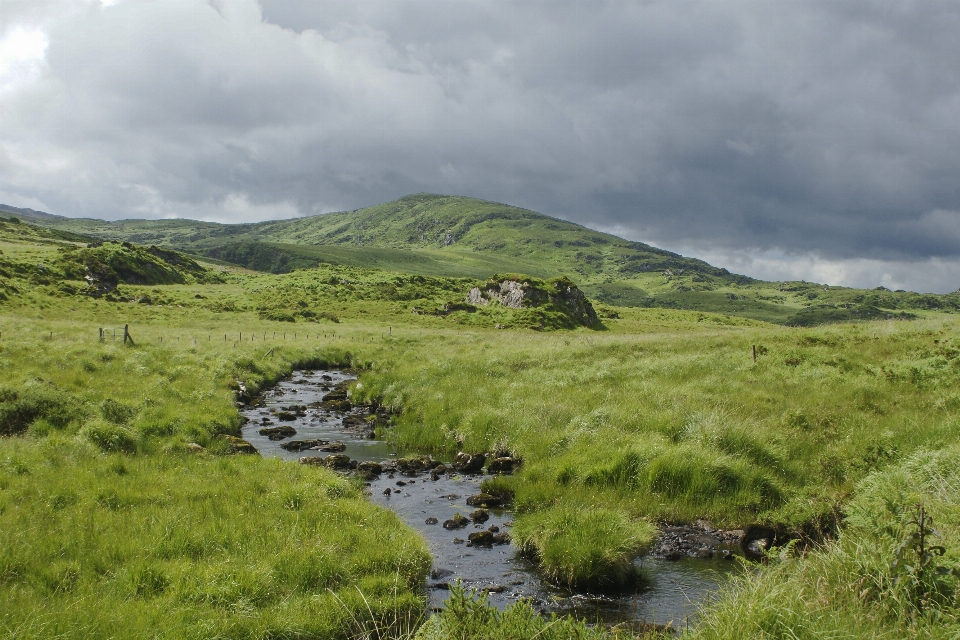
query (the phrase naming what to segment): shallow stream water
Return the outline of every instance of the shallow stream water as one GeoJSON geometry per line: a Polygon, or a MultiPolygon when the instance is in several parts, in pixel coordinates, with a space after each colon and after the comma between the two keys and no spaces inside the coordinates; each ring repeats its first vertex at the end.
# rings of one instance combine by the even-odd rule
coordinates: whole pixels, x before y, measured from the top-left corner
{"type": "MultiPolygon", "coordinates": [[[[601,593],[575,592],[557,588],[540,580],[534,566],[511,545],[472,548],[463,542],[471,532],[496,526],[509,534],[512,514],[507,509],[489,509],[490,519],[481,525],[470,524],[464,529],[448,531],[440,524],[458,512],[465,516],[476,509],[465,504],[468,496],[478,493],[483,476],[441,475],[434,481],[428,473],[413,477],[383,474],[368,484],[370,500],[394,511],[410,526],[419,531],[427,540],[434,562],[426,585],[430,608],[439,608],[447,596],[446,587],[459,579],[465,588],[488,591],[490,602],[500,608],[525,597],[540,611],[570,614],[601,624],[634,623],[670,624],[679,629],[695,618],[698,602],[721,586],[740,564],[719,559],[681,558],[673,561],[651,556],[638,559],[642,580],[627,591],[601,593]],[[439,524],[426,524],[427,518],[436,518],[439,524]]],[[[241,411],[248,420],[241,435],[263,454],[295,461],[306,456],[326,456],[331,454],[312,450],[288,451],[280,446],[293,440],[314,440],[341,441],[346,447],[342,452],[358,462],[395,460],[401,452],[382,440],[369,438],[365,429],[345,429],[343,418],[368,416],[370,410],[356,407],[344,413],[319,407],[301,408],[295,418],[287,414],[286,421],[278,421],[278,414],[291,406],[307,407],[322,400],[338,384],[356,377],[341,371],[297,371],[290,380],[283,381],[262,396],[259,403],[241,411]],[[265,427],[292,426],[297,435],[274,441],[258,432],[265,427]]]]}

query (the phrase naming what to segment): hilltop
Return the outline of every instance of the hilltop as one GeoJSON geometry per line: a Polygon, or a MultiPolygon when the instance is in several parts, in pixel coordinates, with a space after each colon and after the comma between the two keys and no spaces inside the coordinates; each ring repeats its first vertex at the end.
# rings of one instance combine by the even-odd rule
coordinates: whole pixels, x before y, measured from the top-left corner
{"type": "Polygon", "coordinates": [[[544,279],[566,277],[577,283],[590,298],[613,306],[652,307],[715,312],[785,324],[812,325],[829,322],[915,316],[917,312],[960,309],[960,294],[936,295],[879,289],[867,291],[803,282],[767,283],[639,242],[633,242],[522,208],[473,198],[428,194],[415,194],[368,208],[286,220],[244,224],[223,224],[185,220],[104,220],[39,217],[32,219],[36,224],[106,240],[152,244],[265,272],[281,273],[328,264],[366,267],[419,275],[485,279],[497,273],[518,273],[544,279]]]}

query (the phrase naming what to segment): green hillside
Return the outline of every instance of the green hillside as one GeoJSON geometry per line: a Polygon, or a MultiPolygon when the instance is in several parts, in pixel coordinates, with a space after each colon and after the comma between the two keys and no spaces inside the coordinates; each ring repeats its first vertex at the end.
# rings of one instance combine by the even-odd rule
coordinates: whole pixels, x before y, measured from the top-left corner
{"type": "Polygon", "coordinates": [[[466,197],[418,194],[364,209],[286,220],[232,225],[186,220],[135,220],[109,221],[52,217],[33,217],[32,222],[60,230],[111,240],[163,246],[265,272],[281,273],[328,264],[374,268],[417,275],[486,278],[497,273],[521,273],[540,278],[569,277],[592,299],[615,306],[664,308],[713,312],[785,324],[802,325],[896,317],[905,319],[930,310],[953,311],[960,309],[960,294],[936,295],[878,290],[866,291],[801,282],[770,283],[735,274],[701,261],[509,205],[466,197]]]}

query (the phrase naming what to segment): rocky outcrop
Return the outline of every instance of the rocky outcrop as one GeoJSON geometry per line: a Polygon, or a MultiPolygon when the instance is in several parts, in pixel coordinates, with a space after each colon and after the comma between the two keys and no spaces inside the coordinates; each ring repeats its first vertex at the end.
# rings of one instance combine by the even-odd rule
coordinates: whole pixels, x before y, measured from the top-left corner
{"type": "Polygon", "coordinates": [[[487,283],[484,288],[474,287],[467,295],[466,302],[475,305],[485,305],[492,301],[497,301],[509,308],[518,309],[524,307],[524,301],[528,299],[535,300],[540,296],[531,295],[532,289],[530,282],[522,282],[511,280],[504,280],[498,283],[487,283]]]}
{"type": "Polygon", "coordinates": [[[532,278],[509,278],[495,277],[482,285],[471,289],[466,297],[465,302],[475,306],[484,306],[495,302],[512,309],[535,307],[549,307],[570,317],[576,324],[589,326],[598,322],[598,317],[591,303],[579,288],[571,281],[564,277],[548,281],[542,281],[532,278]]]}

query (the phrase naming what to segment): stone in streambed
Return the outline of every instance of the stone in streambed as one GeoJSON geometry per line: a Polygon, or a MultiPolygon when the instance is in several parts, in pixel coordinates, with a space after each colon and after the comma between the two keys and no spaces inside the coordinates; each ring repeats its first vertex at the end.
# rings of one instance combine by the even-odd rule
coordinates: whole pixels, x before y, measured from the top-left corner
{"type": "Polygon", "coordinates": [[[495,533],[492,537],[493,544],[500,545],[509,544],[511,540],[510,534],[506,533],[495,533]]]}
{"type": "Polygon", "coordinates": [[[380,475],[383,471],[382,467],[379,463],[371,461],[367,461],[357,464],[357,471],[375,475],[380,475]]]}
{"type": "Polygon", "coordinates": [[[470,506],[481,506],[494,507],[501,506],[504,501],[502,498],[484,493],[480,493],[467,498],[466,504],[470,506]]]}
{"type": "Polygon", "coordinates": [[[323,452],[329,452],[338,453],[344,451],[346,447],[345,444],[339,441],[332,442],[325,442],[312,448],[315,450],[323,452]]]}
{"type": "Polygon", "coordinates": [[[434,517],[429,517],[425,520],[425,524],[430,525],[434,525],[438,523],[438,519],[434,517]]]}
{"type": "Polygon", "coordinates": [[[314,440],[299,440],[289,441],[281,444],[280,447],[288,451],[301,451],[311,449],[328,443],[329,441],[312,439],[314,440]]]}
{"type": "Polygon", "coordinates": [[[258,432],[261,436],[267,436],[269,440],[274,441],[280,440],[294,436],[297,432],[293,427],[286,425],[281,426],[261,428],[258,432]]]}
{"type": "Polygon", "coordinates": [[[458,513],[456,513],[453,518],[445,521],[442,526],[446,529],[453,530],[466,527],[470,521],[465,517],[458,513]]]}
{"type": "Polygon", "coordinates": [[[456,456],[451,465],[453,469],[459,472],[468,474],[481,472],[486,461],[486,456],[481,453],[471,454],[460,452],[456,456]]]}
{"type": "Polygon", "coordinates": [[[477,524],[481,524],[485,522],[490,518],[489,513],[483,509],[479,509],[469,514],[472,521],[477,524]]]}
{"type": "Polygon", "coordinates": [[[492,546],[493,542],[493,534],[488,531],[481,531],[468,534],[468,541],[474,546],[492,546]]]}
{"type": "Polygon", "coordinates": [[[337,470],[341,471],[355,468],[357,465],[356,461],[352,461],[346,454],[334,454],[324,458],[316,457],[315,456],[301,457],[299,461],[303,464],[307,464],[326,467],[333,470],[337,470]]]}
{"type": "Polygon", "coordinates": [[[499,457],[490,462],[487,468],[487,472],[490,474],[511,474],[518,461],[511,457],[499,457]]]}

